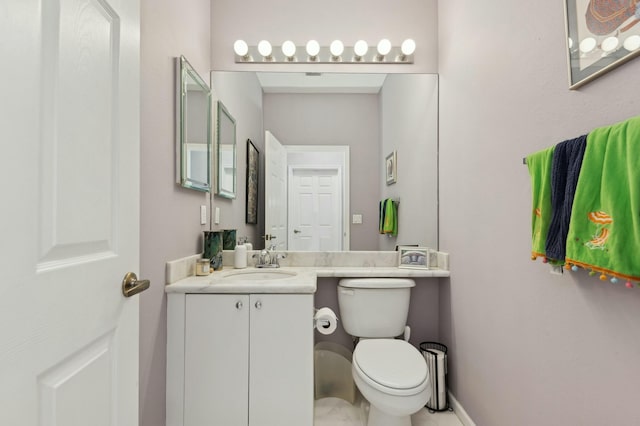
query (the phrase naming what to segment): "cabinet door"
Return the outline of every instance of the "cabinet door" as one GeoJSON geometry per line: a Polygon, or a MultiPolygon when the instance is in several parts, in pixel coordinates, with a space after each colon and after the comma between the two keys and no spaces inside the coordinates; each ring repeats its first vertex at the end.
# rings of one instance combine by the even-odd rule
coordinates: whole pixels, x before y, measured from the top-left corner
{"type": "Polygon", "coordinates": [[[250,371],[249,422],[250,426],[313,426],[313,294],[258,294],[251,295],[250,336],[250,371]]]}
{"type": "Polygon", "coordinates": [[[185,353],[184,426],[224,426],[248,424],[248,405],[249,295],[186,295],[185,353]]]}

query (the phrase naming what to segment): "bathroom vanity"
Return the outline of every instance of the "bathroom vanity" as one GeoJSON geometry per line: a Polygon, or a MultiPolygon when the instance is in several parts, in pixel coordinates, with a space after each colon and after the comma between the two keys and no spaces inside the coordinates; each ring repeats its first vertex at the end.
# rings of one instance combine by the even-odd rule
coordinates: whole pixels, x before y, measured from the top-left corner
{"type": "Polygon", "coordinates": [[[215,282],[209,277],[190,277],[168,289],[167,426],[236,425],[264,426],[277,425],[311,426],[313,422],[313,294],[316,289],[316,276],[312,272],[291,274],[250,270],[239,272],[231,270],[216,275],[215,282]]]}
{"type": "MultiPolygon", "coordinates": [[[[377,277],[440,278],[449,276],[447,253],[438,253],[437,269],[402,269],[397,267],[397,252],[349,252],[345,254],[288,252],[281,268],[269,270],[255,268],[237,269],[228,266],[208,276],[194,276],[196,262],[200,254],[167,263],[167,389],[167,426],[235,425],[266,426],[313,426],[313,389],[314,301],[318,278],[377,277]]],[[[223,265],[233,264],[233,251],[223,253],[223,265]]]]}

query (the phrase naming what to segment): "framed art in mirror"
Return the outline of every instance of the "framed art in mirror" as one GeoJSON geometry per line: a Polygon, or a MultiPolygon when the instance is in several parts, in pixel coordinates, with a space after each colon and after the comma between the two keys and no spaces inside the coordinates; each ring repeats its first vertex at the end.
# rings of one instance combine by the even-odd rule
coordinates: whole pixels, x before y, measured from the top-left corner
{"type": "Polygon", "coordinates": [[[250,139],[247,139],[246,179],[246,224],[258,224],[258,187],[259,165],[259,152],[250,139]]]}
{"type": "Polygon", "coordinates": [[[586,0],[565,0],[566,38],[570,89],[575,89],[589,82],[628,61],[640,53],[640,25],[635,25],[640,21],[636,15],[636,1],[586,0]]]}
{"type": "Polygon", "coordinates": [[[177,72],[176,89],[176,182],[186,188],[209,192],[211,188],[211,148],[212,144],[211,135],[211,93],[208,86],[189,63],[184,56],[176,58],[176,68],[177,72]]]}
{"type": "Polygon", "coordinates": [[[398,267],[408,269],[430,269],[430,250],[428,247],[404,246],[398,246],[398,267]]]}
{"type": "Polygon", "coordinates": [[[387,156],[385,162],[385,166],[386,184],[389,185],[396,183],[397,179],[397,151],[394,151],[387,156]]]}

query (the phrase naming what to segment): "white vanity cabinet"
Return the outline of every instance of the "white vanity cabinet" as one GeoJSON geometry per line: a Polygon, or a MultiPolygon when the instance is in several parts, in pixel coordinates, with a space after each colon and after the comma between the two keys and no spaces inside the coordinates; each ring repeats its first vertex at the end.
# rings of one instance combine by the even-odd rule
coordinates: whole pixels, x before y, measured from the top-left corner
{"type": "Polygon", "coordinates": [[[313,294],[185,294],[173,293],[168,295],[167,426],[313,426],[313,294]]]}

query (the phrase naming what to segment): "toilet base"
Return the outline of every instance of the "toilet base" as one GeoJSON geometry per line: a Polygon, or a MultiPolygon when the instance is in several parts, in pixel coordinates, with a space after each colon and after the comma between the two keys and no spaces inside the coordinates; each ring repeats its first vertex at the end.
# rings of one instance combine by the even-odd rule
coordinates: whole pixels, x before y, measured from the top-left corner
{"type": "Polygon", "coordinates": [[[376,407],[374,405],[370,405],[367,426],[411,426],[411,415],[399,416],[393,416],[386,413],[380,410],[376,407]]]}

